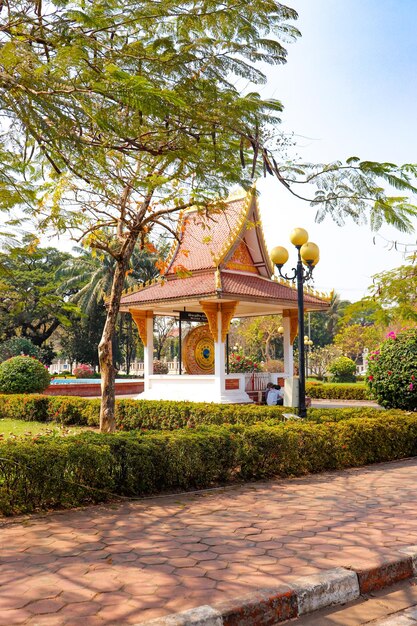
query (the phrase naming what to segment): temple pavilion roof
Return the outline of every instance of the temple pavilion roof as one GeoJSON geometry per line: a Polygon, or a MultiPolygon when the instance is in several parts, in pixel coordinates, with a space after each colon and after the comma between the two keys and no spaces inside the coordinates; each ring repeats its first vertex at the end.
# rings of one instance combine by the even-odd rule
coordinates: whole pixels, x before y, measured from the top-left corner
{"type": "MultiPolygon", "coordinates": [[[[188,210],[181,215],[178,226],[178,240],[170,251],[164,275],[148,284],[125,291],[121,301],[121,311],[138,310],[151,310],[157,315],[176,315],[180,310],[201,311],[201,301],[238,301],[235,316],[240,317],[281,313],[284,309],[297,309],[297,291],[291,283],[273,278],[273,269],[265,243],[256,195],[251,191],[239,197],[230,198],[220,210],[208,219],[196,210],[188,210]]],[[[305,311],[328,309],[329,303],[325,295],[305,290],[305,311]]]]}

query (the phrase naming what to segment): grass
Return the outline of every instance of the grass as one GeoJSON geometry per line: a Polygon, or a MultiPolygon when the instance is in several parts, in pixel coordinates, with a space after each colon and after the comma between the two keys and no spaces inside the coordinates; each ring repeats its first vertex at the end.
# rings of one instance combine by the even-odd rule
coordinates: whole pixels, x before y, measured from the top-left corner
{"type": "Polygon", "coordinates": [[[33,421],[29,422],[28,421],[7,419],[0,419],[0,439],[4,439],[16,437],[31,437],[39,435],[59,435],[74,434],[86,429],[79,427],[67,427],[52,423],[45,424],[45,423],[33,421]]]}

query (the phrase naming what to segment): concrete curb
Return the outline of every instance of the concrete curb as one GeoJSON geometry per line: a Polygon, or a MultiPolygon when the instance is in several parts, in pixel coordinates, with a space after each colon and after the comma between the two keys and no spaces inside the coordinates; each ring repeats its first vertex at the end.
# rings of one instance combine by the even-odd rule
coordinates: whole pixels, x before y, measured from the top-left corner
{"type": "Polygon", "coordinates": [[[137,624],[136,626],[273,626],[278,623],[333,605],[344,604],[356,599],[361,595],[385,588],[397,582],[417,576],[417,545],[401,548],[398,553],[385,558],[377,558],[377,562],[355,564],[323,571],[319,574],[300,578],[290,584],[268,589],[261,589],[240,598],[230,599],[212,606],[202,606],[137,624]]]}

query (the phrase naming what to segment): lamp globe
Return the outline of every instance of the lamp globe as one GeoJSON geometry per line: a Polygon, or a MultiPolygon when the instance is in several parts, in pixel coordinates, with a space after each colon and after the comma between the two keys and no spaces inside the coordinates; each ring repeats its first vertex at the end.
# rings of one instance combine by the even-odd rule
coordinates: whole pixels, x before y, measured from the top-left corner
{"type": "Polygon", "coordinates": [[[300,253],[303,263],[307,265],[314,265],[318,259],[320,253],[319,248],[314,242],[308,242],[301,246],[300,253]]]}
{"type": "Polygon", "coordinates": [[[281,266],[285,264],[289,257],[289,254],[286,248],[281,246],[277,246],[272,249],[270,256],[272,263],[278,266],[281,266]]]}
{"type": "Polygon", "coordinates": [[[278,329],[278,333],[281,335],[285,334],[284,333],[284,327],[282,326],[281,325],[278,329]]]}
{"type": "Polygon", "coordinates": [[[301,228],[294,228],[291,232],[290,236],[290,240],[293,245],[297,246],[301,246],[306,243],[307,243],[308,239],[308,233],[305,229],[301,228]]]}

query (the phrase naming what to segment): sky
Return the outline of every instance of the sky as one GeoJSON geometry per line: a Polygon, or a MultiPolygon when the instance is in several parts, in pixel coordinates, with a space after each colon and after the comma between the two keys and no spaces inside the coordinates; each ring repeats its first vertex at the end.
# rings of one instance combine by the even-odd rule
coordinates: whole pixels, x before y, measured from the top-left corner
{"type": "MultiPolygon", "coordinates": [[[[268,83],[261,90],[262,96],[280,99],[285,107],[282,117],[284,131],[295,132],[298,154],[308,162],[329,162],[355,155],[364,160],[387,161],[397,163],[416,162],[417,130],[417,83],[416,79],[417,59],[417,2],[413,0],[289,0],[287,4],[297,10],[299,18],[296,24],[303,36],[295,43],[290,45],[287,65],[267,69],[268,83]]],[[[403,253],[394,251],[387,242],[396,241],[415,245],[417,237],[417,219],[416,234],[405,235],[392,228],[383,227],[375,237],[368,226],[356,226],[351,221],[341,228],[328,218],[320,225],[314,222],[315,210],[308,204],[294,198],[271,177],[259,183],[261,213],[268,246],[285,245],[295,260],[295,251],[289,241],[289,234],[293,227],[302,226],[308,230],[310,239],[320,246],[320,262],[315,271],[315,287],[326,292],[333,288],[345,299],[356,301],[365,294],[374,274],[397,266],[405,262],[403,253]]]]}

